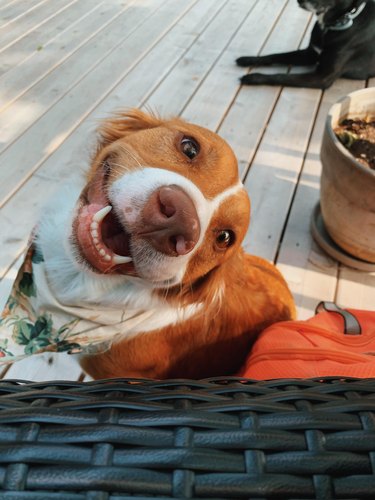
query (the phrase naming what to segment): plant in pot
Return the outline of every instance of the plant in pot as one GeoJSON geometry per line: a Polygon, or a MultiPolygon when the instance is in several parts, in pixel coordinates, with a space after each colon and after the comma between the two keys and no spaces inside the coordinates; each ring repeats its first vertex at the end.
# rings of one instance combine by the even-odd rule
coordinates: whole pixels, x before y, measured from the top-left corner
{"type": "Polygon", "coordinates": [[[332,256],[342,262],[355,268],[370,271],[375,270],[375,171],[373,167],[375,159],[373,155],[375,146],[372,142],[375,134],[375,88],[369,88],[350,93],[332,106],[327,117],[321,148],[321,159],[322,165],[320,205],[315,208],[312,220],[312,233],[317,242],[332,256]]]}

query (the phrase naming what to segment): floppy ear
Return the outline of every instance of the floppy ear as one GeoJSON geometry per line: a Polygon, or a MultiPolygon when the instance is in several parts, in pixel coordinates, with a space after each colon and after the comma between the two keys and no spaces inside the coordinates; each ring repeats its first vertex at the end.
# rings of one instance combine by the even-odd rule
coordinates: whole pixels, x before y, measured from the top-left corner
{"type": "Polygon", "coordinates": [[[105,146],[129,134],[145,129],[154,128],[161,125],[164,122],[154,114],[144,112],[138,109],[130,109],[115,113],[112,118],[106,119],[98,130],[100,137],[99,141],[101,146],[105,146]]]}

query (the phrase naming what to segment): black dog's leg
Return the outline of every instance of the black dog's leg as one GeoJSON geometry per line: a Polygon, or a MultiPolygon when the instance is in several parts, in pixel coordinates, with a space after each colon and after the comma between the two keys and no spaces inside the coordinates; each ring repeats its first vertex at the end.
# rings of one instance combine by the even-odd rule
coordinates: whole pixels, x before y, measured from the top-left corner
{"type": "Polygon", "coordinates": [[[274,64],[297,65],[312,65],[318,63],[318,53],[309,47],[303,50],[298,50],[290,52],[276,54],[272,54],[264,56],[260,56],[248,57],[247,56],[241,57],[236,60],[237,65],[244,67],[255,65],[270,65],[274,64]]]}
{"type": "Polygon", "coordinates": [[[269,75],[257,73],[255,73],[243,76],[240,80],[243,85],[264,85],[281,86],[296,87],[315,88],[326,89],[332,84],[336,77],[332,75],[327,75],[327,77],[323,78],[315,73],[295,74],[283,74],[269,75]]]}
{"type": "Polygon", "coordinates": [[[322,53],[320,57],[320,61],[315,71],[310,73],[296,74],[269,74],[253,73],[246,75],[241,78],[241,83],[248,85],[278,85],[294,87],[301,87],[326,89],[342,74],[347,60],[350,58],[351,54],[346,53],[340,57],[336,54],[326,54],[322,53]]]}

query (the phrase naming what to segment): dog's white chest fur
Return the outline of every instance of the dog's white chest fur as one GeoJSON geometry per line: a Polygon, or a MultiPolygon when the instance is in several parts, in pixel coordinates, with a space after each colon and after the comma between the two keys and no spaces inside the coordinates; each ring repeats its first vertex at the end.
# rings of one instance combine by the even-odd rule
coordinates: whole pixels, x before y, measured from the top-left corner
{"type": "Polygon", "coordinates": [[[77,262],[77,256],[74,249],[69,240],[73,215],[80,190],[71,186],[66,186],[46,207],[37,229],[37,245],[43,254],[49,287],[58,301],[67,306],[75,307],[104,308],[124,310],[131,318],[137,317],[144,318],[139,322],[130,321],[131,328],[126,328],[126,321],[124,325],[124,337],[134,336],[138,333],[154,330],[185,320],[197,313],[200,308],[199,303],[184,307],[174,307],[154,295],[152,287],[143,280],[127,276],[117,275],[110,275],[104,276],[82,268],[77,262]],[[146,310],[150,314],[143,314],[146,310]]]}

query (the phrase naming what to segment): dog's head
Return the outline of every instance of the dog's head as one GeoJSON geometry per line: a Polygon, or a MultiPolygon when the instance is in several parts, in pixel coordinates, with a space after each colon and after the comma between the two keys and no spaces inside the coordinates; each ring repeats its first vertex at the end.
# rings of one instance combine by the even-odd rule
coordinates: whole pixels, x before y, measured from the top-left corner
{"type": "Polygon", "coordinates": [[[344,11],[349,10],[353,4],[353,0],[298,0],[299,6],[304,9],[313,12],[318,16],[325,15],[329,11],[333,10],[337,10],[341,12],[344,11]]]}
{"type": "Polygon", "coordinates": [[[86,186],[82,192],[77,206],[71,239],[79,265],[96,273],[134,276],[147,281],[157,288],[193,282],[224,262],[240,247],[249,223],[249,199],[238,176],[237,160],[226,142],[214,133],[179,119],[163,120],[135,109],[105,121],[99,131],[101,139],[89,172],[86,186]]]}

